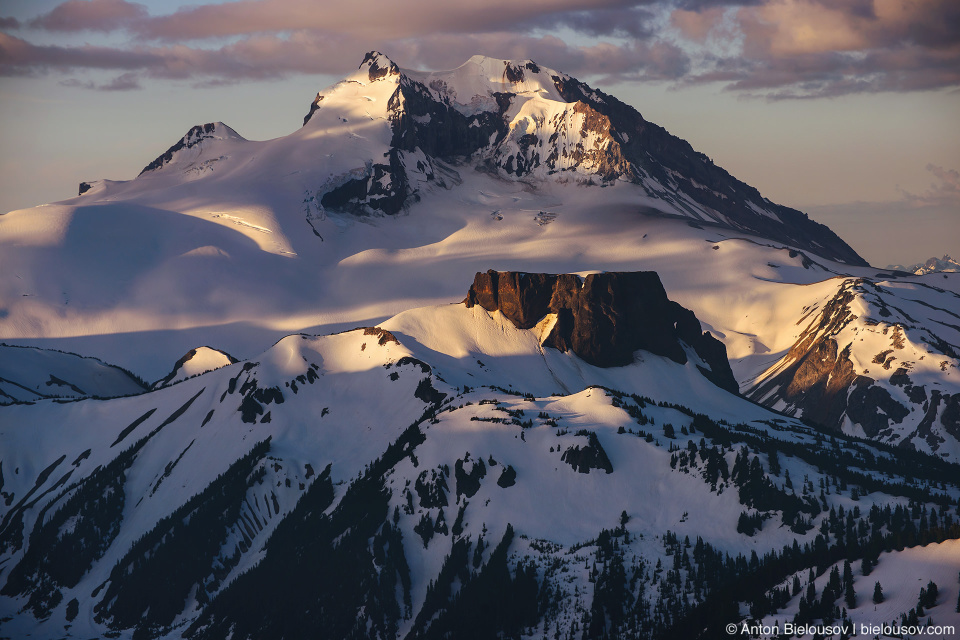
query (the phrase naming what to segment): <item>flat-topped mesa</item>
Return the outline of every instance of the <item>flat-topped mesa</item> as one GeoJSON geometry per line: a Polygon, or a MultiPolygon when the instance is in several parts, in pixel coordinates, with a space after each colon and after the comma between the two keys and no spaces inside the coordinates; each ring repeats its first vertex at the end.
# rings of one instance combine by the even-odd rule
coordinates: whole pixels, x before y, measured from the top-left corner
{"type": "Polygon", "coordinates": [[[737,394],[738,386],[727,361],[725,346],[707,332],[703,332],[695,314],[669,299],[656,272],[612,272],[588,275],[584,280],[573,274],[503,272],[491,271],[477,274],[464,302],[467,307],[479,306],[488,311],[499,311],[519,329],[531,329],[548,314],[557,314],[556,322],[542,344],[565,352],[569,349],[589,364],[602,367],[624,366],[633,362],[635,351],[642,350],[668,358],[680,364],[688,362],[684,344],[692,349],[709,368],[698,366],[702,374],[722,388],[737,394]]]}

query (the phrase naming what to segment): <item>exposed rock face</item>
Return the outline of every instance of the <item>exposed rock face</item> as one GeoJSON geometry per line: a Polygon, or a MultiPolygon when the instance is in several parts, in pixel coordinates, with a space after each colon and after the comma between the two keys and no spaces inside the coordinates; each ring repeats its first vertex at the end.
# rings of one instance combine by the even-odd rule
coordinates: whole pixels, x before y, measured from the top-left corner
{"type": "Polygon", "coordinates": [[[391,332],[379,327],[364,327],[363,330],[364,335],[370,335],[378,337],[378,345],[383,346],[391,342],[399,345],[400,344],[396,337],[391,332]]]}
{"type": "Polygon", "coordinates": [[[375,51],[371,51],[366,54],[361,64],[361,68],[366,64],[369,70],[368,74],[371,83],[388,75],[399,75],[400,71],[396,64],[380,53],[375,51]]]}
{"type": "Polygon", "coordinates": [[[367,174],[362,177],[349,180],[340,186],[329,191],[322,196],[321,203],[326,208],[352,211],[356,213],[363,213],[368,209],[392,215],[401,211],[409,196],[418,197],[411,191],[404,164],[402,151],[394,148],[388,152],[388,164],[379,163],[370,165],[367,174]]]}
{"type": "Polygon", "coordinates": [[[857,390],[853,395],[850,407],[871,436],[887,425],[886,417],[876,416],[876,396],[882,389],[867,393],[867,389],[874,382],[871,378],[857,375],[850,359],[850,345],[840,348],[834,336],[856,317],[849,308],[855,294],[844,286],[826,306],[818,319],[807,328],[785,358],[786,366],[778,373],[750,392],[749,397],[770,404],[771,394],[786,402],[793,411],[800,410],[805,419],[833,430],[839,430],[845,413],[848,409],[848,394],[852,385],[857,390]]]}
{"type": "Polygon", "coordinates": [[[418,148],[431,157],[446,159],[469,155],[490,144],[492,138],[495,144],[506,135],[509,128],[504,116],[515,94],[498,92],[493,94],[496,106],[495,111],[484,111],[469,115],[462,113],[449,104],[436,100],[428,86],[401,75],[397,89],[388,104],[393,132],[392,147],[411,152],[418,148]]]}
{"type": "Polygon", "coordinates": [[[324,97],[321,93],[318,93],[314,100],[311,104],[308,112],[305,116],[303,120],[303,125],[307,124],[314,113],[320,106],[320,104],[324,97]]]}
{"type": "Polygon", "coordinates": [[[692,348],[709,367],[700,369],[715,384],[736,394],[738,388],[729,366],[724,345],[707,333],[702,332],[700,324],[692,312],[669,300],[656,272],[614,272],[588,275],[582,282],[578,276],[571,274],[501,272],[491,271],[477,274],[464,302],[469,308],[477,305],[489,311],[498,310],[518,328],[530,329],[548,314],[557,314],[557,320],[543,344],[561,351],[572,351],[588,363],[603,367],[623,366],[632,363],[636,350],[643,350],[669,358],[681,364],[688,362],[684,344],[692,348]]]}

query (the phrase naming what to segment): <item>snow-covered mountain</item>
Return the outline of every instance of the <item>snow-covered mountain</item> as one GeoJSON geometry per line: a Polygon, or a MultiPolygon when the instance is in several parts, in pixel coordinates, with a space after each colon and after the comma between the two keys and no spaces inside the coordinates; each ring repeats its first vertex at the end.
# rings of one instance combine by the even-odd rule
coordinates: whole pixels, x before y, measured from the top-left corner
{"type": "Polygon", "coordinates": [[[830,295],[808,306],[801,321],[803,332],[785,355],[756,377],[743,381],[750,398],[824,427],[905,447],[913,448],[960,460],[960,401],[958,341],[960,337],[960,296],[921,280],[904,282],[848,278],[835,281],[830,295]]]}
{"type": "Polygon", "coordinates": [[[204,346],[190,350],[175,363],[172,370],[164,377],[153,384],[152,388],[170,385],[190,377],[211,371],[237,362],[236,358],[226,353],[210,347],[204,346]]]}
{"type": "Polygon", "coordinates": [[[948,255],[944,255],[942,258],[932,257],[926,261],[909,266],[899,265],[887,265],[887,269],[912,273],[916,275],[924,275],[929,273],[946,272],[955,272],[960,271],[960,262],[952,258],[948,255]]]}
{"type": "MultiPolygon", "coordinates": [[[[713,629],[739,600],[748,600],[760,616],[777,608],[780,581],[836,557],[869,557],[885,567],[884,549],[960,536],[955,505],[960,497],[956,464],[839,435],[828,439],[803,424],[750,403],[707,380],[708,366],[679,334],[649,346],[658,351],[684,350],[684,363],[642,348],[629,366],[598,367],[549,344],[557,318],[523,329],[504,312],[469,303],[479,293],[475,285],[466,303],[411,310],[375,327],[323,337],[289,336],[253,361],[237,363],[140,396],[98,403],[19,405],[4,409],[8,425],[30,421],[32,430],[4,428],[6,511],[0,529],[6,559],[3,605],[13,613],[3,629],[12,635],[84,637],[113,632],[148,637],[296,637],[320,629],[332,637],[480,637],[554,634],[576,638],[614,632],[629,636],[680,637],[692,623],[713,629]],[[760,556],[770,575],[760,581],[749,568],[760,556]]],[[[634,299],[624,298],[600,307],[611,317],[620,316],[634,299]]],[[[952,603],[959,585],[940,582],[942,597],[952,603]]],[[[960,619],[943,606],[937,622],[960,619]]],[[[960,559],[949,555],[943,562],[960,571],[960,559]]]]}
{"type": "Polygon", "coordinates": [[[131,180],[83,182],[77,199],[0,215],[0,340],[0,420],[0,636],[178,638],[723,637],[726,623],[752,618],[830,621],[843,603],[830,567],[854,560],[852,619],[882,623],[913,605],[886,577],[902,573],[939,583],[934,620],[958,625],[955,540],[960,537],[960,278],[950,272],[931,279],[873,269],[827,228],[768,200],[617,99],[535,63],[475,57],[449,72],[411,72],[372,52],[353,75],[317,94],[300,129],[275,141],[249,141],[222,122],[196,126],[131,180]],[[883,620],[872,620],[868,605],[871,565],[890,593],[883,620]]]}

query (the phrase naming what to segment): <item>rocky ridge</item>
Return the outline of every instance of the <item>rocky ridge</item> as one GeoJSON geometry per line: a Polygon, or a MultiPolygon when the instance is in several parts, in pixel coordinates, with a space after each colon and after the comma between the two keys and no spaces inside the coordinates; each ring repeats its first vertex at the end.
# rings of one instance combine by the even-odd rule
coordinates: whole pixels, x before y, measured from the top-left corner
{"type": "Polygon", "coordinates": [[[656,272],[612,272],[587,275],[583,280],[575,274],[558,274],[490,271],[477,273],[464,302],[467,307],[479,306],[488,311],[499,311],[519,329],[531,329],[552,313],[552,324],[542,344],[564,352],[571,351],[588,363],[601,367],[625,366],[633,362],[635,351],[642,350],[685,364],[691,354],[703,361],[697,368],[712,382],[735,394],[738,386],[732,374],[724,345],[708,332],[703,332],[695,314],[669,299],[656,272]]]}

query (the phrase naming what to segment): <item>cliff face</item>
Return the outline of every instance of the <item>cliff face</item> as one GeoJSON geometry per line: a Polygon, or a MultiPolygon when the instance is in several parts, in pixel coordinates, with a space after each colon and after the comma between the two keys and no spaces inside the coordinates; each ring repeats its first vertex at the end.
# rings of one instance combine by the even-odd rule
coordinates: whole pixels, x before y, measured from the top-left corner
{"type": "Polygon", "coordinates": [[[614,272],[588,275],[582,282],[578,276],[571,274],[501,272],[491,271],[477,274],[464,302],[469,308],[477,305],[489,311],[498,310],[518,328],[531,329],[547,314],[557,314],[557,320],[543,344],[564,352],[570,350],[588,363],[602,367],[623,366],[632,363],[634,351],[644,350],[682,364],[687,363],[687,355],[681,342],[692,348],[710,368],[699,367],[705,376],[720,387],[736,394],[738,387],[727,360],[725,346],[702,329],[700,323],[692,312],[669,300],[656,272],[614,272]]]}

